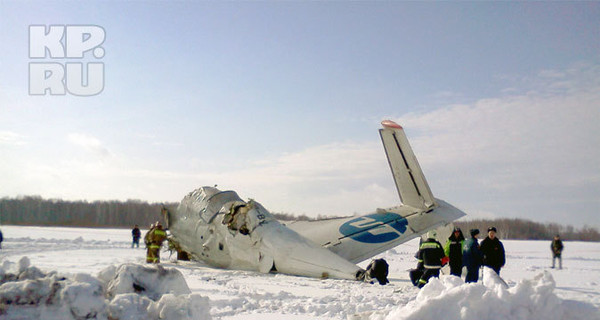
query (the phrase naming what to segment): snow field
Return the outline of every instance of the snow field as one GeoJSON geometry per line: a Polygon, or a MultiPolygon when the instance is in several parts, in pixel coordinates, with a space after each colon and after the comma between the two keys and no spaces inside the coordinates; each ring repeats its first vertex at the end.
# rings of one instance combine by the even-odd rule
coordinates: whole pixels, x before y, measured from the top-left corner
{"type": "MultiPolygon", "coordinates": [[[[550,269],[550,241],[504,241],[507,253],[507,266],[500,273],[509,286],[505,287],[489,273],[482,275],[486,281],[475,284],[465,284],[460,278],[443,275],[419,291],[409,282],[407,270],[417,265],[414,256],[418,242],[412,241],[381,254],[390,264],[390,284],[385,286],[373,285],[353,281],[304,278],[279,274],[261,274],[253,272],[215,269],[196,262],[169,261],[169,252],[162,252],[163,268],[150,272],[144,263],[145,249],[130,249],[130,230],[119,229],[46,228],[2,226],[5,239],[0,255],[1,272],[36,275],[39,283],[51,283],[60,273],[65,279],[56,304],[13,305],[1,302],[0,313],[2,319],[46,319],[78,319],[73,314],[81,316],[96,313],[96,320],[109,315],[114,319],[340,319],[537,319],[600,319],[600,243],[565,242],[564,270],[550,269]],[[144,293],[134,291],[134,283],[144,287],[144,293]]],[[[28,287],[43,300],[50,285],[32,288],[32,282],[14,281],[0,284],[0,297],[28,287]]]]}

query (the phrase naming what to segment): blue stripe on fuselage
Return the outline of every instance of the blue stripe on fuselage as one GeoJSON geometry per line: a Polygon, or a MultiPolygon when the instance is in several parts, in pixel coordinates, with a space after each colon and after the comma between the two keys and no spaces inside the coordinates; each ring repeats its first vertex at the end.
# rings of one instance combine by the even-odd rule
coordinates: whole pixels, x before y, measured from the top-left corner
{"type": "Polygon", "coordinates": [[[382,243],[394,240],[401,236],[406,231],[408,223],[406,219],[399,215],[394,213],[387,212],[382,214],[378,213],[363,216],[349,221],[340,226],[339,231],[340,233],[357,241],[365,243],[382,243]]]}

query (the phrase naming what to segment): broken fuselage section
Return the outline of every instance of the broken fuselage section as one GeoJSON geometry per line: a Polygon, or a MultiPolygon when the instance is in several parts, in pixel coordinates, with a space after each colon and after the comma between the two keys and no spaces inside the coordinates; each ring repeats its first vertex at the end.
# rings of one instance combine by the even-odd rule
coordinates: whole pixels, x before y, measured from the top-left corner
{"type": "Polygon", "coordinates": [[[168,214],[167,221],[172,240],[178,248],[187,252],[192,259],[202,261],[212,266],[223,268],[248,270],[266,273],[273,271],[287,274],[313,277],[366,280],[371,281],[363,269],[325,248],[318,245],[277,221],[261,204],[253,200],[245,202],[233,191],[221,191],[213,187],[201,187],[187,195],[181,202],[176,212],[168,214]]]}

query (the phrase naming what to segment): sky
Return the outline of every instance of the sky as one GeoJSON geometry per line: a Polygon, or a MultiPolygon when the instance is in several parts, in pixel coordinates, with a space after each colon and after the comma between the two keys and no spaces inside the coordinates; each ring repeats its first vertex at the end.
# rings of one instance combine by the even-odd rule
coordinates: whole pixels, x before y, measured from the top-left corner
{"type": "Polygon", "coordinates": [[[434,195],[464,210],[472,218],[523,218],[537,221],[600,227],[600,72],[600,2],[234,2],[0,1],[0,11],[0,198],[28,195],[75,200],[139,199],[154,202],[178,201],[194,189],[208,184],[237,191],[242,198],[254,198],[273,212],[328,216],[371,212],[400,203],[377,131],[381,120],[392,119],[404,127],[434,195]],[[28,94],[35,77],[28,72],[36,63],[103,65],[102,91],[94,96],[28,94]],[[79,58],[30,57],[30,46],[40,45],[30,36],[30,26],[92,27],[103,30],[105,41],[79,58]]]}

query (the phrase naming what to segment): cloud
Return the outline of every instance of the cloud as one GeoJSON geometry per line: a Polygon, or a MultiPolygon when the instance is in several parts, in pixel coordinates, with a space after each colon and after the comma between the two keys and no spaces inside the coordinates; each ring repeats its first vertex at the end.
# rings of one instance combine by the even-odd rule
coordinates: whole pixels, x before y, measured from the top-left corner
{"type": "MultiPolygon", "coordinates": [[[[544,71],[535,78],[528,78],[527,85],[502,96],[475,101],[469,104],[451,105],[425,113],[413,113],[394,119],[403,125],[435,196],[444,199],[475,216],[519,216],[533,219],[558,221],[563,213],[577,203],[579,217],[572,216],[574,220],[592,221],[600,187],[600,131],[597,123],[600,118],[600,85],[589,72],[600,75],[599,69],[589,67],[558,72],[544,71]]],[[[122,179],[125,185],[141,187],[113,192],[129,192],[153,198],[178,200],[198,186],[218,184],[220,188],[237,190],[241,197],[254,197],[271,210],[295,213],[337,215],[371,212],[377,208],[397,205],[399,201],[380,140],[366,141],[333,142],[289,153],[277,154],[247,162],[242,168],[190,172],[185,170],[156,170],[139,167],[139,162],[121,163],[111,174],[122,179]]],[[[96,139],[73,139],[83,145],[97,148],[102,145],[96,139]]]]}
{"type": "Polygon", "coordinates": [[[21,135],[10,131],[0,131],[0,145],[24,145],[25,143],[24,136],[21,135]]]}
{"type": "MultiPolygon", "coordinates": [[[[564,221],[567,211],[570,224],[597,224],[596,212],[600,209],[600,147],[600,67],[592,65],[580,65],[563,70],[544,70],[535,76],[512,80],[502,94],[470,103],[449,105],[427,112],[405,114],[394,119],[403,126],[435,196],[446,200],[474,216],[521,217],[546,221],[564,221]]],[[[30,174],[25,178],[17,175],[13,179],[26,188],[36,187],[44,197],[50,189],[53,196],[94,199],[137,198],[153,201],[178,201],[187,193],[200,186],[218,184],[219,188],[236,190],[243,198],[254,197],[272,211],[312,215],[342,215],[371,212],[377,208],[397,205],[399,200],[380,140],[331,142],[287,153],[272,153],[261,158],[224,159],[217,155],[200,159],[205,165],[191,165],[174,155],[172,161],[157,162],[124,154],[116,158],[98,138],[82,133],[68,134],[68,142],[88,152],[83,157],[63,159],[58,164],[41,160],[20,171],[30,174]]],[[[4,133],[0,134],[0,143],[23,141],[22,137],[4,133]]],[[[15,155],[14,166],[21,165],[15,155]]]]}
{"type": "MultiPolygon", "coordinates": [[[[481,100],[469,105],[456,105],[422,114],[409,114],[397,120],[413,132],[414,149],[425,156],[420,157],[420,161],[440,172],[445,168],[456,174],[477,170],[477,175],[468,175],[473,179],[497,188],[538,185],[579,185],[600,180],[600,148],[594,147],[600,145],[600,110],[597,106],[600,101],[600,86],[598,82],[582,82],[580,78],[589,78],[587,72],[560,77],[555,72],[552,78],[563,84],[562,91],[553,93],[539,92],[481,100]],[[485,179],[476,179],[483,174],[485,179]]],[[[556,82],[546,82],[547,88],[552,92],[556,82]]]]}
{"type": "Polygon", "coordinates": [[[193,180],[202,182],[207,185],[218,184],[220,188],[234,189],[243,197],[255,198],[274,211],[300,214],[302,213],[314,216],[318,214],[335,215],[350,215],[358,212],[362,213],[374,211],[377,207],[390,206],[399,203],[393,184],[383,149],[377,140],[367,142],[355,142],[333,143],[307,148],[297,152],[281,154],[255,161],[243,169],[218,173],[205,172],[194,175],[193,180]]]}
{"type": "MultiPolygon", "coordinates": [[[[476,216],[495,217],[517,216],[538,220],[559,220],[577,204],[577,213],[569,216],[575,221],[592,222],[598,205],[600,185],[600,108],[600,67],[581,65],[563,71],[543,70],[535,77],[515,81],[528,84],[501,96],[479,100],[469,104],[450,105],[430,112],[407,114],[394,120],[403,125],[435,195],[452,203],[476,216]]],[[[274,210],[310,214],[338,214],[373,211],[377,207],[394,205],[399,202],[380,141],[332,143],[258,161],[242,170],[217,174],[198,174],[198,180],[211,181],[233,188],[262,200],[274,210]]]]}
{"type": "Polygon", "coordinates": [[[600,107],[600,70],[599,66],[579,65],[564,71],[543,70],[538,76],[519,80],[526,85],[509,95],[480,100],[470,104],[452,105],[426,113],[413,113],[394,119],[405,126],[412,144],[435,194],[460,205],[500,216],[521,216],[543,220],[547,218],[556,219],[565,213],[573,210],[573,204],[585,208],[575,213],[590,224],[593,220],[593,212],[599,210],[600,170],[600,107]]]}
{"type": "Polygon", "coordinates": [[[103,145],[100,140],[94,137],[85,134],[79,133],[70,133],[68,136],[68,141],[73,144],[82,148],[91,153],[102,157],[106,157],[111,155],[110,151],[105,147],[103,145]]]}

